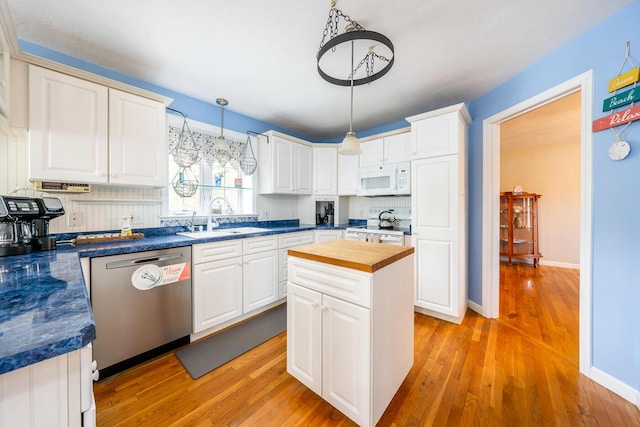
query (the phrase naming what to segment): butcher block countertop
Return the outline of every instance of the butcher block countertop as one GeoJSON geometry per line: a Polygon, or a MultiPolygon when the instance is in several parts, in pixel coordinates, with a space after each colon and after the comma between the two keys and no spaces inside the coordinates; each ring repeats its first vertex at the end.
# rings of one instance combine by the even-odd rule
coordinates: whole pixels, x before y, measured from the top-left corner
{"type": "Polygon", "coordinates": [[[401,259],[414,253],[414,248],[409,246],[390,245],[377,243],[347,240],[336,240],[327,242],[298,246],[288,250],[288,255],[291,256],[338,266],[362,271],[366,272],[373,273],[401,259]]]}

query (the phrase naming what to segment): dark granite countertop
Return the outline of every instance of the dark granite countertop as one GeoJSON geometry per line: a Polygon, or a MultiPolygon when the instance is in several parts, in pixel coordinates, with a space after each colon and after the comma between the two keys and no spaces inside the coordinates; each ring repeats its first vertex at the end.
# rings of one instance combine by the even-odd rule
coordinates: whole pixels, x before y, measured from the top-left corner
{"type": "MultiPolygon", "coordinates": [[[[23,255],[0,257],[0,374],[4,373],[82,348],[96,338],[95,324],[80,264],[80,257],[96,257],[186,246],[202,243],[310,230],[344,229],[345,226],[320,226],[299,224],[295,226],[269,227],[269,231],[247,234],[198,239],[174,235],[185,229],[154,229],[148,233],[142,230],[147,237],[136,240],[66,246],[60,246],[57,250],[39,252],[23,255]]],[[[258,226],[266,228],[263,223],[258,226]]]]}

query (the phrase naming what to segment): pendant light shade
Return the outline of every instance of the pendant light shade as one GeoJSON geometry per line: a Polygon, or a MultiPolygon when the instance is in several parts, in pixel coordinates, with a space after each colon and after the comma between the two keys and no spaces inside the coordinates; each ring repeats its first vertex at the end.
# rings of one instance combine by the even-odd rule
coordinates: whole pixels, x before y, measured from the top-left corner
{"type": "Polygon", "coordinates": [[[344,155],[358,155],[362,153],[359,141],[356,136],[355,132],[348,132],[343,140],[341,145],[338,150],[338,153],[344,155]]]}

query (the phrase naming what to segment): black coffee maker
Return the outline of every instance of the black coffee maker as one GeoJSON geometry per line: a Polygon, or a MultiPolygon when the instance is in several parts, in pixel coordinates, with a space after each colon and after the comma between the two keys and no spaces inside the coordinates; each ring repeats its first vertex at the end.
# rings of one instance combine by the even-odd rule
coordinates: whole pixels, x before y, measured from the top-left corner
{"type": "Polygon", "coordinates": [[[64,214],[64,209],[59,199],[48,197],[34,198],[30,197],[0,196],[0,256],[6,256],[30,253],[34,251],[55,249],[56,242],[54,237],[49,236],[49,221],[64,214]]]}

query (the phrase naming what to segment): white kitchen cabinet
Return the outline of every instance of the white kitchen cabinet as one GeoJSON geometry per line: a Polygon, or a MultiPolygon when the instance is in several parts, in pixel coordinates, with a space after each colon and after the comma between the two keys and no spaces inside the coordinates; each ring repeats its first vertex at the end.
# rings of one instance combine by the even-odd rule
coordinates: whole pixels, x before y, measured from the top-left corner
{"type": "Polygon", "coordinates": [[[317,243],[342,239],[343,237],[343,230],[314,230],[314,242],[317,243]]]}
{"type": "Polygon", "coordinates": [[[278,240],[277,236],[263,236],[251,238],[243,239],[243,312],[247,313],[267,305],[278,300],[278,240]]]}
{"type": "Polygon", "coordinates": [[[336,195],[338,191],[338,158],[336,146],[324,147],[313,146],[313,195],[336,195]]]}
{"type": "Polygon", "coordinates": [[[312,194],[312,148],[310,143],[273,131],[268,131],[269,142],[260,143],[258,147],[259,175],[258,184],[259,194],[312,194]]]}
{"type": "Polygon", "coordinates": [[[243,256],[243,308],[244,314],[262,307],[279,299],[278,286],[278,250],[270,250],[265,252],[261,252],[243,256]]]}
{"type": "Polygon", "coordinates": [[[161,187],[167,184],[166,170],[167,156],[165,107],[162,103],[118,90],[109,88],[109,181],[112,184],[161,187]]]}
{"type": "Polygon", "coordinates": [[[359,165],[359,156],[353,155],[342,155],[338,154],[338,195],[343,196],[351,196],[356,195],[358,181],[357,176],[359,165]]]}
{"type": "Polygon", "coordinates": [[[46,69],[29,65],[29,179],[41,180],[69,181],[106,184],[108,180],[108,89],[100,85],[46,69]]]}
{"type": "Polygon", "coordinates": [[[454,154],[466,151],[466,137],[467,129],[472,120],[464,104],[457,104],[452,106],[406,118],[411,124],[411,155],[413,159],[454,154]]]}
{"type": "Polygon", "coordinates": [[[243,262],[242,257],[235,257],[201,264],[193,265],[193,290],[194,294],[193,305],[193,332],[197,333],[243,315],[243,262]]]}
{"type": "Polygon", "coordinates": [[[40,67],[29,65],[29,179],[34,180],[51,180],[56,181],[160,187],[166,185],[166,163],[165,113],[164,104],[40,67]]]}
{"type": "Polygon", "coordinates": [[[370,401],[368,395],[371,384],[370,365],[369,355],[371,350],[370,333],[370,310],[295,284],[290,282],[288,297],[288,314],[294,319],[287,327],[288,340],[294,343],[287,352],[287,361],[291,360],[290,367],[292,374],[313,391],[361,425],[368,418],[370,401]]]}
{"type": "Polygon", "coordinates": [[[240,316],[243,314],[243,273],[242,244],[241,240],[224,241],[192,245],[192,279],[193,299],[192,303],[193,311],[193,332],[197,333],[213,327],[240,316]]]}
{"type": "Polygon", "coordinates": [[[412,257],[405,257],[377,271],[370,273],[309,260],[289,255],[289,278],[287,300],[287,371],[360,426],[373,426],[380,418],[413,364],[412,257]]]}
{"type": "Polygon", "coordinates": [[[44,426],[77,427],[95,425],[95,407],[93,401],[91,355],[89,346],[0,375],[0,426],[44,426]]]}
{"type": "Polygon", "coordinates": [[[10,119],[10,115],[11,107],[10,103],[11,99],[11,78],[10,73],[11,65],[10,48],[4,28],[0,22],[0,126],[3,127],[8,126],[10,119]]]}
{"type": "Polygon", "coordinates": [[[410,132],[402,132],[374,138],[361,143],[362,152],[359,157],[359,166],[362,167],[401,162],[410,160],[411,135],[410,132]]]}
{"type": "Polygon", "coordinates": [[[257,314],[262,309],[268,309],[286,296],[287,266],[287,248],[307,244],[313,242],[313,231],[297,232],[199,244],[192,245],[193,331],[197,339],[257,314]]]}
{"type": "Polygon", "coordinates": [[[415,275],[415,301],[416,311],[460,324],[465,316],[467,305],[467,224],[466,171],[466,129],[469,123],[466,109],[462,103],[452,108],[442,109],[442,114],[428,113],[425,117],[407,118],[415,126],[421,129],[420,138],[427,141],[418,141],[418,146],[448,147],[447,152],[455,147],[454,153],[443,155],[440,149],[434,150],[438,155],[412,160],[412,233],[411,240],[416,252],[415,275]],[[421,122],[435,120],[437,124],[431,128],[438,130],[432,135],[423,131],[431,127],[421,122]],[[460,129],[460,132],[440,132],[444,127],[451,129],[460,129]],[[440,138],[454,138],[456,141],[441,141],[440,138]],[[448,122],[445,127],[443,121],[448,122]]]}

